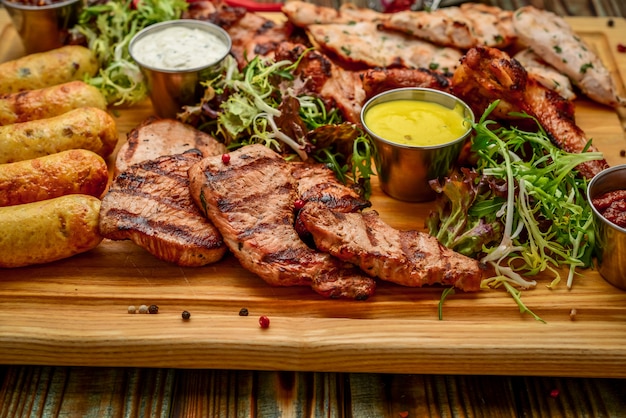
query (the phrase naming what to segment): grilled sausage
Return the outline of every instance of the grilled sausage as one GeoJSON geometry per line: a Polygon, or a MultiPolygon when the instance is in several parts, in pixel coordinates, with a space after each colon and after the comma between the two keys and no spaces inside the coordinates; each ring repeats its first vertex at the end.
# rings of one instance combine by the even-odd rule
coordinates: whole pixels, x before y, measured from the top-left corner
{"type": "Polygon", "coordinates": [[[33,90],[27,90],[20,92],[0,95],[0,126],[57,116],[79,107],[95,107],[103,110],[107,110],[107,102],[100,90],[82,81],[77,80],[50,87],[33,90]]]}
{"type": "Polygon", "coordinates": [[[96,74],[99,68],[99,64],[94,53],[86,47],[75,45],[70,45],[49,51],[31,54],[17,59],[0,64],[0,94],[11,93],[48,87],[75,80],[82,80],[87,76],[92,76],[96,74]]]}
{"type": "Polygon", "coordinates": [[[98,220],[100,204],[100,200],[92,196],[73,194],[42,201],[19,205],[0,208],[0,267],[9,268],[46,263],[69,257],[95,248],[103,240],[98,231],[98,220]]]}
{"type": "Polygon", "coordinates": [[[0,206],[11,206],[49,199],[69,194],[85,194],[100,198],[107,187],[109,176],[107,165],[101,156],[89,150],[77,149],[64,151],[39,158],[0,165],[0,206]]]}
{"type": "Polygon", "coordinates": [[[70,149],[86,149],[95,152],[104,157],[109,156],[114,149],[119,138],[115,121],[107,112],[96,108],[89,107],[72,110],[56,117],[31,121],[4,126],[0,126],[0,163],[9,163],[36,158],[70,149]]]}

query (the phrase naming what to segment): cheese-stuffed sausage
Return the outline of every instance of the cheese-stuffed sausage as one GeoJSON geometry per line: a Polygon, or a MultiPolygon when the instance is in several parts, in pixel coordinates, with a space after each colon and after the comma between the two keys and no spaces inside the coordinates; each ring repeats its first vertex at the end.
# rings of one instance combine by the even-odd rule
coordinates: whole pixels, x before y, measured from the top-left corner
{"type": "Polygon", "coordinates": [[[44,88],[75,80],[83,80],[87,76],[94,76],[99,69],[99,64],[95,55],[90,49],[77,45],[69,45],[49,51],[31,54],[17,59],[0,64],[0,94],[44,88]]]}
{"type": "Polygon", "coordinates": [[[96,197],[101,197],[105,190],[109,179],[107,164],[102,157],[92,151],[81,149],[64,151],[39,158],[6,164],[0,164],[0,206],[11,206],[49,199],[69,194],[84,194],[96,197]]]}
{"type": "Polygon", "coordinates": [[[100,205],[100,200],[92,196],[74,194],[22,205],[4,207],[0,208],[0,267],[9,268],[46,263],[69,257],[95,248],[103,240],[98,231],[98,221],[100,205]]]}
{"type": "Polygon", "coordinates": [[[70,149],[85,149],[93,151],[106,158],[113,152],[119,138],[115,121],[109,113],[97,108],[87,107],[72,110],[59,116],[9,125],[0,126],[0,163],[8,163],[41,157],[70,149]]]}
{"type": "Polygon", "coordinates": [[[74,109],[84,107],[92,107],[107,110],[107,103],[105,97],[97,88],[82,81],[72,81],[62,84],[35,90],[27,90],[20,92],[0,95],[0,126],[40,119],[44,119],[62,114],[74,109]]]}

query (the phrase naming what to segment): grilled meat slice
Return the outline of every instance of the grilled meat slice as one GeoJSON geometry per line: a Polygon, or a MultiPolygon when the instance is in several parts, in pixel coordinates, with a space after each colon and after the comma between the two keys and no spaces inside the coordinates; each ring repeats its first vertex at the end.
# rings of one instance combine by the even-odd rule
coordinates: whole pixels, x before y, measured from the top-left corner
{"type": "Polygon", "coordinates": [[[133,164],[167,155],[179,154],[191,149],[199,150],[203,156],[222,154],[226,150],[225,146],[209,135],[181,122],[171,119],[159,119],[152,116],[127,134],[127,142],[122,145],[117,154],[115,165],[116,175],[123,171],[133,164]]]}
{"type": "Polygon", "coordinates": [[[335,23],[349,24],[353,22],[363,21],[376,22],[381,21],[384,15],[381,13],[369,8],[361,8],[349,3],[342,4],[339,9],[331,7],[321,6],[307,2],[295,0],[290,0],[283,5],[282,11],[293,25],[303,28],[313,24],[320,24],[335,23]]]}
{"type": "Polygon", "coordinates": [[[221,259],[227,251],[219,232],[198,209],[191,198],[187,170],[203,158],[199,151],[193,150],[180,154],[160,157],[132,165],[116,177],[101,204],[99,227],[101,235],[112,240],[120,240],[129,239],[158,258],[182,266],[200,266],[215,262],[221,259]]]}
{"type": "Polygon", "coordinates": [[[275,52],[275,56],[277,60],[285,59],[294,62],[300,60],[295,72],[305,81],[307,89],[323,99],[328,107],[337,107],[341,112],[345,120],[356,124],[360,123],[360,113],[365,97],[359,72],[345,69],[335,64],[324,54],[315,50],[308,50],[306,46],[302,44],[284,42],[279,44],[275,52]]]}
{"type": "Polygon", "coordinates": [[[521,43],[529,47],[545,61],[567,76],[587,96],[593,100],[611,106],[626,106],[626,98],[619,95],[617,87],[609,72],[600,59],[586,43],[573,30],[563,18],[549,11],[538,9],[532,6],[525,6],[515,12],[513,23],[521,43]]]}
{"type": "Polygon", "coordinates": [[[516,60],[524,67],[529,77],[532,77],[547,88],[553,90],[566,99],[572,101],[577,98],[572,86],[570,79],[552,66],[546,63],[530,48],[526,48],[517,52],[513,57],[516,60]]]}
{"type": "MultiPolygon", "coordinates": [[[[489,104],[497,99],[502,99],[501,108],[491,116],[507,118],[509,111],[524,112],[536,118],[556,145],[567,152],[576,153],[584,151],[588,141],[584,132],[575,124],[573,105],[555,92],[545,87],[532,78],[529,78],[525,70],[520,63],[510,57],[504,52],[494,48],[480,47],[470,49],[463,58],[459,67],[452,78],[452,92],[467,102],[472,108],[476,115],[482,114],[489,104]]],[[[597,160],[581,164],[577,168],[581,175],[589,179],[608,166],[606,160],[597,160]]],[[[587,151],[598,151],[592,144],[587,151]]]]}
{"type": "MultiPolygon", "coordinates": [[[[317,202],[321,203],[335,211],[344,212],[353,212],[360,211],[371,206],[371,202],[360,197],[359,193],[354,189],[339,182],[333,171],[323,164],[317,163],[308,163],[293,163],[294,167],[292,175],[297,180],[297,186],[298,198],[303,202],[317,202]]],[[[307,243],[311,241],[310,235],[296,215],[295,228],[301,239],[307,243]]]]}
{"type": "Polygon", "coordinates": [[[516,36],[512,21],[512,11],[507,11],[494,6],[471,3],[467,3],[459,7],[450,7],[440,8],[434,11],[401,11],[389,14],[382,22],[382,26],[388,29],[397,31],[443,46],[465,49],[481,45],[502,48],[509,46],[515,41],[516,36]]]}
{"type": "Polygon", "coordinates": [[[367,70],[361,74],[363,88],[365,92],[366,100],[380,93],[397,88],[410,87],[422,87],[435,89],[443,91],[448,91],[450,87],[450,77],[435,71],[423,68],[415,69],[399,68],[373,69],[367,70]]]}
{"type": "Polygon", "coordinates": [[[363,212],[347,213],[336,212],[319,203],[310,202],[305,204],[300,212],[299,217],[314,239],[317,248],[341,259],[356,265],[369,275],[405,286],[418,287],[435,284],[451,285],[468,292],[479,290],[483,273],[477,261],[457,253],[441,245],[433,236],[417,231],[401,231],[393,228],[380,219],[377,212],[372,210],[363,212]]]}
{"type": "Polygon", "coordinates": [[[459,50],[447,47],[440,47],[412,36],[395,31],[380,29],[376,22],[356,22],[345,24],[319,24],[309,25],[308,32],[314,40],[313,43],[318,45],[326,52],[339,59],[342,63],[363,68],[387,67],[428,68],[444,72],[452,72],[458,65],[461,55],[459,50]]]}
{"type": "Polygon", "coordinates": [[[375,287],[374,280],[362,274],[358,269],[327,254],[309,248],[298,236],[294,227],[294,204],[298,196],[296,179],[292,174],[293,166],[276,153],[261,144],[243,147],[231,153],[229,163],[223,162],[221,157],[209,157],[194,165],[189,171],[191,192],[194,199],[220,231],[226,244],[244,268],[258,275],[269,284],[275,286],[309,286],[322,296],[365,299],[374,293],[375,287]]]}

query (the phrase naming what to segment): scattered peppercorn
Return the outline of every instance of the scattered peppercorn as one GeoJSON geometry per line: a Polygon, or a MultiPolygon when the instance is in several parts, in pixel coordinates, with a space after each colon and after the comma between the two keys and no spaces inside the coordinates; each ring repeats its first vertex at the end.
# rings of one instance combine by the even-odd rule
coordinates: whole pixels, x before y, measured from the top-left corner
{"type": "Polygon", "coordinates": [[[626,53],[626,45],[621,43],[620,42],[617,46],[617,51],[620,53],[626,53]]]}
{"type": "Polygon", "coordinates": [[[148,306],[146,305],[141,305],[139,308],[138,312],[142,314],[148,313],[148,306]]]}
{"type": "Polygon", "coordinates": [[[230,155],[226,153],[224,154],[222,154],[221,158],[223,163],[225,164],[229,164],[230,160],[230,155]]]}
{"type": "Polygon", "coordinates": [[[182,319],[185,320],[189,320],[191,315],[190,312],[185,310],[185,311],[182,312],[182,319]]]}
{"type": "Polygon", "coordinates": [[[259,317],[259,323],[260,327],[264,329],[269,328],[270,322],[269,318],[267,316],[263,315],[259,317]]]}
{"type": "Polygon", "coordinates": [[[553,389],[552,391],[551,389],[550,395],[552,398],[556,398],[558,397],[560,393],[559,389],[553,389]]]}
{"type": "Polygon", "coordinates": [[[302,199],[296,199],[294,203],[294,208],[297,210],[299,210],[303,208],[306,203],[306,201],[302,199]]]}
{"type": "Polygon", "coordinates": [[[149,306],[148,311],[149,314],[157,314],[159,309],[157,305],[153,304],[149,306]]]}
{"type": "Polygon", "coordinates": [[[608,19],[607,23],[608,27],[613,27],[614,25],[614,20],[612,19],[608,19]]]}
{"type": "Polygon", "coordinates": [[[135,306],[131,305],[129,306],[128,307],[128,313],[130,314],[134,314],[136,313],[136,309],[135,306]]]}
{"type": "Polygon", "coordinates": [[[239,316],[248,316],[249,312],[247,308],[241,308],[239,312],[239,316]]]}
{"type": "Polygon", "coordinates": [[[620,157],[625,157],[626,155],[626,150],[622,149],[621,151],[620,149],[620,157]]]}

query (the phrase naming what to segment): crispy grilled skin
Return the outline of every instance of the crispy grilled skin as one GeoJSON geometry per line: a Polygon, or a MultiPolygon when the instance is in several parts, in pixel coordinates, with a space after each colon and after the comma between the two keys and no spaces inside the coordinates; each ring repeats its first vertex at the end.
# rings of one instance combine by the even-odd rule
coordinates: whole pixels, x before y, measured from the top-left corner
{"type": "Polygon", "coordinates": [[[46,263],[69,257],[92,249],[99,245],[102,239],[98,232],[98,217],[101,201],[96,197],[77,194],[72,194],[51,199],[14,206],[0,207],[0,267],[9,268],[46,263]]]}
{"type": "Polygon", "coordinates": [[[218,155],[226,152],[226,147],[211,136],[190,126],[172,119],[160,119],[151,117],[128,133],[126,142],[120,148],[116,157],[115,169],[116,173],[122,172],[132,165],[140,162],[154,159],[166,155],[180,154],[192,149],[199,150],[203,156],[218,155]]]}
{"type": "MultiPolygon", "coordinates": [[[[452,77],[452,91],[470,105],[476,115],[482,114],[489,104],[497,99],[502,99],[501,106],[493,115],[506,118],[509,111],[525,112],[538,120],[555,144],[567,152],[576,153],[583,151],[588,141],[584,132],[575,124],[573,105],[557,93],[543,86],[533,79],[528,77],[526,72],[519,62],[509,57],[507,53],[494,48],[480,47],[470,49],[463,58],[459,67],[452,77]]],[[[604,159],[581,164],[577,168],[581,175],[589,179],[608,166],[604,159]]],[[[593,144],[587,151],[597,151],[593,144]]]]}
{"type": "Polygon", "coordinates": [[[71,110],[82,107],[95,107],[105,111],[107,107],[106,99],[96,87],[89,85],[82,81],[77,80],[46,88],[34,90],[29,90],[10,94],[0,95],[0,125],[5,125],[56,116],[71,110]]]}
{"type": "Polygon", "coordinates": [[[182,266],[200,266],[219,261],[226,252],[221,236],[217,230],[198,209],[192,200],[189,191],[189,179],[187,171],[191,165],[201,160],[202,156],[198,151],[192,150],[182,154],[164,156],[132,165],[116,177],[108,192],[103,198],[99,224],[101,234],[106,238],[117,240],[129,239],[158,258],[182,266]]]}
{"type": "Polygon", "coordinates": [[[479,291],[482,278],[482,272],[477,261],[457,253],[441,245],[433,236],[417,231],[402,231],[394,229],[382,221],[375,211],[344,213],[334,211],[321,204],[308,202],[299,213],[299,217],[314,239],[317,248],[343,260],[354,264],[370,275],[405,286],[418,287],[435,284],[451,285],[466,291],[479,291]]]}
{"type": "Polygon", "coordinates": [[[83,194],[100,198],[104,192],[108,183],[109,177],[107,165],[103,158],[88,150],[79,149],[70,150],[35,159],[0,165],[0,206],[8,206],[44,200],[69,194],[83,194]]]}
{"type": "Polygon", "coordinates": [[[363,88],[365,92],[366,100],[380,93],[397,88],[410,87],[419,87],[430,88],[443,91],[448,91],[450,87],[450,77],[435,71],[423,68],[416,69],[398,68],[386,68],[382,69],[372,69],[364,71],[361,76],[363,88]]]}
{"type": "Polygon", "coordinates": [[[27,90],[38,89],[52,86],[75,80],[82,80],[86,75],[93,76],[99,70],[99,64],[94,53],[86,47],[75,45],[70,45],[49,51],[38,53],[30,54],[20,58],[0,64],[0,94],[11,93],[27,90]]]}
{"type": "Polygon", "coordinates": [[[70,149],[88,149],[104,157],[109,156],[113,151],[119,138],[115,121],[109,113],[100,109],[91,107],[75,109],[55,117],[18,123],[0,127],[0,163],[7,163],[36,158],[70,149]]]}
{"type": "Polygon", "coordinates": [[[220,231],[227,246],[245,268],[258,275],[269,284],[275,286],[310,286],[318,293],[326,297],[364,299],[370,296],[375,288],[374,280],[365,276],[354,267],[326,254],[311,249],[299,238],[294,227],[294,203],[298,196],[296,180],[292,174],[292,166],[276,153],[259,144],[244,147],[231,153],[229,163],[224,163],[221,157],[207,157],[190,169],[190,188],[194,199],[220,231]]]}

